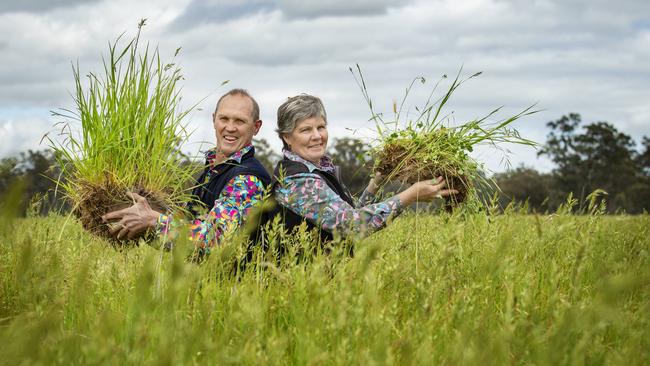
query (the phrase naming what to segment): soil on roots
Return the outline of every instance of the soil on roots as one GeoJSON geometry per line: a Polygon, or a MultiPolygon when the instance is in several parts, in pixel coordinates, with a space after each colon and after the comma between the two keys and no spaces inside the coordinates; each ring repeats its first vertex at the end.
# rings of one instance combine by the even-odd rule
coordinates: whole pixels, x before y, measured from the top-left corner
{"type": "Polygon", "coordinates": [[[445,198],[445,210],[450,211],[457,205],[465,201],[468,193],[471,187],[471,183],[469,179],[466,175],[457,173],[458,169],[451,167],[441,167],[433,165],[429,162],[421,161],[402,145],[398,144],[388,144],[378,154],[377,159],[379,162],[374,169],[385,177],[391,177],[404,183],[412,184],[422,180],[433,179],[441,176],[446,180],[448,189],[456,189],[458,193],[445,198]]]}
{"type": "MultiPolygon", "coordinates": [[[[127,190],[122,186],[117,185],[113,182],[107,181],[99,185],[87,183],[80,184],[80,189],[74,213],[79,219],[84,229],[96,235],[111,241],[113,245],[123,245],[129,243],[129,241],[123,240],[118,240],[112,237],[110,231],[110,223],[103,223],[101,216],[109,212],[129,207],[134,203],[126,194],[127,190]]],[[[144,188],[140,187],[131,191],[146,198],[153,209],[160,212],[164,212],[167,206],[159,195],[144,188]]]]}

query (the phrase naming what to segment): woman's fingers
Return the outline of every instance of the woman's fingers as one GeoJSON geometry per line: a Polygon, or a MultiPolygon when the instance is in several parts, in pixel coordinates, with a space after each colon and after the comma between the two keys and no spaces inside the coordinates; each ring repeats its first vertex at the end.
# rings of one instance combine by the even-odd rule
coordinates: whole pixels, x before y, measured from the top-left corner
{"type": "Polygon", "coordinates": [[[453,189],[447,189],[439,191],[437,196],[442,197],[450,196],[450,195],[459,193],[457,190],[453,189]]]}
{"type": "Polygon", "coordinates": [[[447,189],[447,181],[441,176],[434,179],[432,179],[430,187],[432,188],[431,193],[431,198],[435,199],[436,198],[440,198],[452,195],[458,193],[458,191],[454,189],[447,189]]]}
{"type": "Polygon", "coordinates": [[[446,187],[447,183],[442,177],[438,177],[435,181],[434,179],[434,188],[438,190],[442,189],[446,187]]]}

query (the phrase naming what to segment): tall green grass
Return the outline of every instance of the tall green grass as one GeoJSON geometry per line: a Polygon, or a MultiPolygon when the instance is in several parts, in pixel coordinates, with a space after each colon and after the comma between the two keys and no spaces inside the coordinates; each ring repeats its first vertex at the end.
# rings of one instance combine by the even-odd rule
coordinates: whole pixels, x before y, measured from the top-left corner
{"type": "Polygon", "coordinates": [[[536,147],[535,142],[520,135],[512,125],[516,121],[537,112],[533,105],[512,116],[504,118],[498,118],[501,107],[495,109],[483,116],[458,124],[450,118],[451,113],[444,110],[454,94],[461,85],[471,79],[479,76],[481,72],[463,78],[461,69],[441,96],[436,96],[440,83],[448,79],[446,75],[434,84],[423,105],[407,107],[408,113],[404,108],[409,104],[412,90],[417,84],[426,84],[424,77],[416,77],[407,88],[400,103],[393,102],[392,113],[380,113],[369,95],[365,80],[358,64],[356,70],[350,69],[370,109],[371,117],[377,136],[373,144],[374,169],[384,175],[388,180],[395,179],[410,183],[441,176],[445,177],[450,187],[460,191],[451,201],[464,201],[466,196],[478,203],[478,190],[473,188],[478,185],[482,190],[498,189],[495,182],[487,177],[484,165],[470,155],[477,145],[487,145],[503,150],[502,144],[507,143],[536,147]]]}
{"type": "MultiPolygon", "coordinates": [[[[128,42],[122,42],[122,36],[109,45],[108,55],[102,58],[104,68],[101,73],[90,72],[82,78],[79,65],[73,65],[75,88],[73,93],[76,109],[61,109],[52,113],[63,120],[61,130],[62,140],[47,137],[63,169],[63,175],[68,178],[61,181],[61,187],[78,209],[80,203],[98,194],[96,187],[106,188],[99,193],[116,196],[107,199],[125,199],[126,190],[138,190],[154,197],[161,203],[172,206],[187,201],[189,197],[183,186],[193,174],[188,165],[182,165],[181,145],[189,137],[184,120],[191,109],[181,111],[180,104],[181,99],[179,83],[182,79],[181,69],[173,61],[163,62],[157,47],[153,49],[148,45],[141,45],[140,35],[145,20],[139,23],[137,35],[128,42]]],[[[174,53],[174,58],[178,55],[180,48],[174,53]]]]}
{"type": "MultiPolygon", "coordinates": [[[[171,253],[144,246],[115,251],[74,224],[64,225],[65,217],[14,219],[0,230],[0,364],[413,364],[533,364],[540,365],[589,364],[642,365],[650,361],[650,218],[646,216],[603,216],[595,209],[592,215],[573,215],[571,201],[560,212],[546,215],[523,215],[514,210],[498,216],[477,215],[406,216],[398,218],[388,228],[357,243],[354,257],[345,256],[341,249],[296,261],[293,255],[278,261],[258,252],[243,270],[235,270],[232,261],[243,249],[233,242],[215,251],[201,266],[185,261],[192,244],[180,242],[171,253]],[[417,243],[420,255],[413,255],[417,243]]],[[[304,231],[292,236],[276,233],[273,240],[293,247],[294,253],[312,246],[312,237],[304,231]]]]}

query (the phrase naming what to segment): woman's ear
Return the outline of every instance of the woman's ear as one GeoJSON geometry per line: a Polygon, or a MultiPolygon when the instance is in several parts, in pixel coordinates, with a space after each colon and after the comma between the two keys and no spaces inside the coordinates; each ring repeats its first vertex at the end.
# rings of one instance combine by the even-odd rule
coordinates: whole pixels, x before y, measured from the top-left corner
{"type": "Polygon", "coordinates": [[[289,142],[288,142],[286,137],[285,136],[281,136],[281,138],[285,146],[288,150],[291,150],[291,146],[289,142]]]}

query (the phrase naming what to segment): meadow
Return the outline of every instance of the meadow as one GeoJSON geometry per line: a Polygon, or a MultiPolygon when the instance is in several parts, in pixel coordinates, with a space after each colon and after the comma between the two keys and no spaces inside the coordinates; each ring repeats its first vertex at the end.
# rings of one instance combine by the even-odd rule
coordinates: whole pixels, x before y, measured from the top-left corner
{"type": "Polygon", "coordinates": [[[277,242],[295,249],[279,261],[258,252],[246,268],[232,266],[242,246],[227,244],[199,265],[186,261],[189,243],[178,242],[171,252],[144,245],[115,251],[107,241],[89,235],[74,218],[59,216],[16,218],[5,212],[0,219],[0,364],[306,364],[310,365],[351,364],[434,364],[641,365],[650,362],[650,216],[637,216],[575,215],[566,210],[546,215],[525,215],[513,209],[502,214],[442,215],[403,215],[383,230],[356,243],[353,257],[339,246],[328,253],[311,254],[309,233],[277,234],[277,242]]]}

